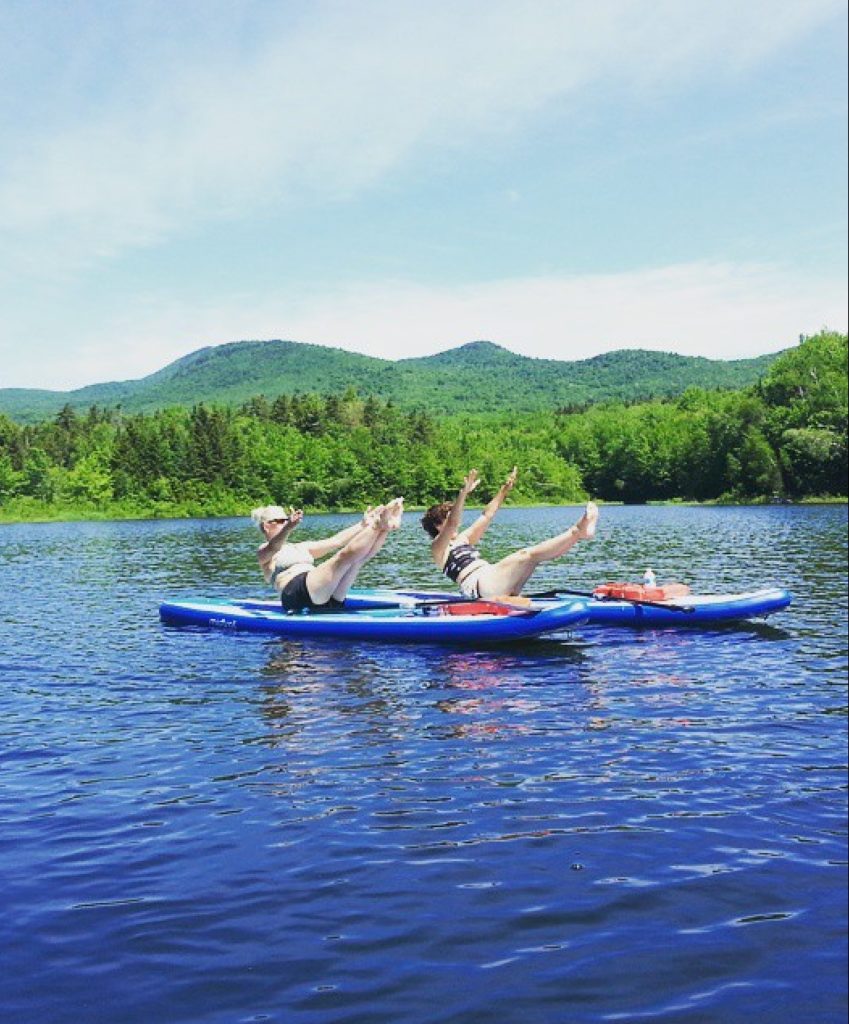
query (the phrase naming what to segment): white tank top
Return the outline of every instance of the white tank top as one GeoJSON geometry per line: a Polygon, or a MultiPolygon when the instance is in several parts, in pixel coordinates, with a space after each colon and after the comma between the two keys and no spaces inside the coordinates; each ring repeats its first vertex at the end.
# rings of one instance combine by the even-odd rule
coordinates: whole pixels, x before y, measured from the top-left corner
{"type": "Polygon", "coordinates": [[[270,567],[270,577],[272,582],[278,574],[298,565],[309,567],[314,565],[315,561],[306,543],[285,543],[272,559],[270,567]]]}

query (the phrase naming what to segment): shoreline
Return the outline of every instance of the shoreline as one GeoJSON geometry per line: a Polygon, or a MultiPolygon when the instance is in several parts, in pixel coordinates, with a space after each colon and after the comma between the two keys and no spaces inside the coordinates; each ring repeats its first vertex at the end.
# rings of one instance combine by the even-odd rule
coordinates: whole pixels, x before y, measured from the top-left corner
{"type": "MultiPolygon", "coordinates": [[[[0,526],[65,522],[137,522],[200,519],[226,519],[249,518],[249,510],[211,512],[200,509],[194,510],[163,509],[159,512],[113,508],[102,511],[66,508],[58,509],[52,514],[48,511],[31,515],[9,514],[0,508],[0,526]]],[[[723,501],[649,500],[644,503],[627,503],[619,501],[602,501],[595,499],[600,507],[684,507],[701,508],[724,507],[843,505],[849,504],[849,496],[821,496],[794,500],[754,499],[747,501],[723,501]]],[[[504,509],[580,508],[585,501],[563,503],[535,502],[507,505],[504,509]]],[[[310,509],[305,516],[356,515],[362,512],[361,508],[339,509],[318,509],[310,509]]],[[[411,505],[404,510],[411,513],[423,512],[427,506],[411,505]]]]}

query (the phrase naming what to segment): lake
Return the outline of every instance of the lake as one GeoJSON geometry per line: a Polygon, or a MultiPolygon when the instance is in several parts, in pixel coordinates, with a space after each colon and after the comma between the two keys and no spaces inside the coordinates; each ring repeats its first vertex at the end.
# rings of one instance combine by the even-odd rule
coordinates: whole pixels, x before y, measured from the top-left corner
{"type": "MultiPolygon", "coordinates": [[[[5,1020],[63,1024],[273,1021],[324,1024],[658,1021],[707,1022],[845,1021],[846,1012],[846,827],[847,507],[750,507],[603,507],[598,537],[537,574],[529,590],[641,577],[646,566],[699,592],[739,591],[777,583],[795,592],[794,605],[767,622],[713,630],[589,631],[490,650],[316,642],[167,628],[158,621],[158,602],[178,596],[260,596],[266,593],[253,555],[260,538],[247,519],[0,526],[0,881],[3,897],[0,1003],[5,1020]]],[[[364,585],[440,586],[415,514],[360,577],[364,585]]],[[[482,545],[494,557],[566,528],[577,516],[576,508],[504,509],[482,545]]],[[[309,516],[300,536],[318,536],[351,523],[353,516],[309,516]]]]}

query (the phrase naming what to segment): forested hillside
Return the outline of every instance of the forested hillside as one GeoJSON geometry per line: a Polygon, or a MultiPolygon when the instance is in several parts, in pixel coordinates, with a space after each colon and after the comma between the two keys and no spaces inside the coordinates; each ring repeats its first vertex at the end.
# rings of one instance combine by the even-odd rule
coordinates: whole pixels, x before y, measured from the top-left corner
{"type": "Polygon", "coordinates": [[[517,503],[570,503],[587,497],[630,502],[671,499],[743,501],[847,494],[847,337],[826,331],[780,356],[760,383],[741,391],[714,391],[692,388],[676,398],[640,403],[605,402],[586,409],[436,417],[424,410],[409,411],[347,388],[339,393],[255,398],[238,408],[203,404],[132,415],[91,406],[83,415],[66,406],[52,419],[26,426],[0,415],[0,519],[243,514],[253,505],[271,501],[318,509],[354,509],[402,493],[410,505],[424,505],[453,493],[467,468],[477,467],[485,479],[484,500],[515,462],[522,468],[519,484],[511,499],[517,503]]]}
{"type": "Polygon", "coordinates": [[[259,395],[273,397],[301,393],[341,394],[348,387],[393,403],[405,410],[423,409],[436,414],[536,411],[615,399],[631,401],[679,394],[692,385],[709,389],[746,387],[761,378],[778,355],[735,361],[723,361],[638,350],[616,352],[580,361],[543,360],[519,356],[489,342],[476,342],[430,357],[392,361],[292,341],[245,341],[201,349],[140,380],[98,384],[67,393],[21,389],[0,389],[0,412],[19,422],[37,422],[68,407],[82,413],[93,405],[108,409],[120,406],[123,412],[150,412],[174,406],[191,407],[199,402],[236,407],[259,395]]]}

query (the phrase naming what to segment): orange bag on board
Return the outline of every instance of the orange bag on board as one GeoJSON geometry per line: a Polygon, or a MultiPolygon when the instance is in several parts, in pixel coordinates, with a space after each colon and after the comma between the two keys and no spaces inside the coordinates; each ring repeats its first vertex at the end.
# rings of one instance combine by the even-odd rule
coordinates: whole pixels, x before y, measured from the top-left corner
{"type": "Polygon", "coordinates": [[[679,583],[671,583],[660,586],[650,587],[641,584],[625,582],[610,582],[594,588],[593,595],[599,597],[604,597],[638,601],[664,601],[687,596],[692,591],[688,585],[679,583]]]}

